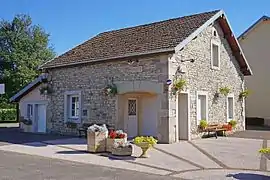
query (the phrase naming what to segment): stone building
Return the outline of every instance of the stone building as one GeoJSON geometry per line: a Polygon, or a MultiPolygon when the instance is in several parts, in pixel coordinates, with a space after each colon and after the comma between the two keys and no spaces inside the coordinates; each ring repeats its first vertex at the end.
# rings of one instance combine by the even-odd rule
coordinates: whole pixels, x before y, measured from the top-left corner
{"type": "MultiPolygon", "coordinates": [[[[244,119],[245,115],[244,100],[238,98],[240,93],[244,90],[244,76],[251,75],[252,73],[242,51],[223,11],[213,11],[144,25],[101,33],[89,40],[39,67],[47,76],[46,84],[53,92],[46,94],[46,132],[66,134],[76,134],[77,130],[67,126],[68,122],[77,123],[79,127],[84,123],[106,123],[118,129],[122,129],[127,132],[129,137],[134,137],[140,135],[149,135],[157,137],[161,143],[174,143],[180,139],[189,140],[198,136],[198,125],[201,119],[210,122],[216,122],[225,123],[233,119],[237,121],[237,130],[245,129],[244,119]],[[177,82],[182,85],[176,93],[173,87],[177,82]],[[222,88],[227,89],[229,93],[224,95],[219,92],[222,88]]],[[[12,101],[20,101],[20,95],[12,101]]]]}

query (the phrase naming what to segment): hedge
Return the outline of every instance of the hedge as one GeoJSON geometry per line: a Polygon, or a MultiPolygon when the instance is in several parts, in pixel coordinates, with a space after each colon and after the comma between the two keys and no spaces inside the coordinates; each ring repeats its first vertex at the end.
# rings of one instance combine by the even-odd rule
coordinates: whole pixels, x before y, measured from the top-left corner
{"type": "Polygon", "coordinates": [[[17,120],[17,116],[16,109],[0,109],[0,121],[15,121],[17,120]]]}

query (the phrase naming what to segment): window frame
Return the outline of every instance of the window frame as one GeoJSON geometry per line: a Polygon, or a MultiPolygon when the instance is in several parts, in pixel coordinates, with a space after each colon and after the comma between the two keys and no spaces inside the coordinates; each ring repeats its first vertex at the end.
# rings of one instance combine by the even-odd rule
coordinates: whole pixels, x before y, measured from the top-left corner
{"type": "Polygon", "coordinates": [[[29,103],[27,103],[26,106],[26,115],[28,119],[31,119],[33,117],[34,109],[34,105],[29,103]],[[30,107],[32,108],[28,109],[28,107],[30,107]],[[31,110],[29,111],[27,110],[31,110]],[[29,114],[28,115],[28,113],[29,113],[29,114]]]}
{"type": "Polygon", "coordinates": [[[227,122],[228,122],[234,119],[235,115],[234,116],[235,108],[235,104],[234,95],[232,94],[228,94],[226,98],[226,103],[227,117],[227,122]],[[229,117],[229,98],[232,98],[233,103],[232,104],[232,118],[229,117]]]}
{"type": "Polygon", "coordinates": [[[205,109],[206,109],[205,115],[206,117],[205,119],[208,123],[208,115],[209,111],[208,106],[208,92],[206,91],[197,91],[196,100],[196,117],[197,125],[199,125],[201,120],[203,119],[199,119],[199,115],[198,110],[199,110],[198,106],[199,96],[205,96],[205,102],[206,100],[205,104],[206,102],[205,107],[206,105],[205,109]]]}
{"type": "Polygon", "coordinates": [[[64,122],[68,122],[81,123],[82,111],[82,98],[81,91],[66,91],[64,94],[64,122]],[[72,110],[72,106],[71,108],[72,102],[72,97],[78,97],[78,105],[79,107],[78,112],[78,116],[71,116],[72,110]]]}
{"type": "MultiPolygon", "coordinates": [[[[79,101],[80,103],[80,99],[79,95],[69,95],[69,108],[68,117],[72,119],[76,119],[79,118],[80,110],[80,106],[79,101]],[[73,101],[72,103],[72,98],[78,98],[78,102],[77,102],[79,107],[77,109],[75,105],[74,114],[75,114],[73,117],[72,113],[73,109],[72,110],[72,105],[73,101]],[[78,114],[76,117],[76,111],[79,111],[77,112],[78,114]]],[[[76,106],[76,101],[75,104],[76,106]]]]}
{"type": "Polygon", "coordinates": [[[211,68],[216,70],[220,70],[220,55],[221,57],[220,50],[220,42],[219,42],[215,40],[211,40],[211,68]],[[217,46],[218,48],[218,66],[214,66],[213,55],[213,45],[217,46]]]}

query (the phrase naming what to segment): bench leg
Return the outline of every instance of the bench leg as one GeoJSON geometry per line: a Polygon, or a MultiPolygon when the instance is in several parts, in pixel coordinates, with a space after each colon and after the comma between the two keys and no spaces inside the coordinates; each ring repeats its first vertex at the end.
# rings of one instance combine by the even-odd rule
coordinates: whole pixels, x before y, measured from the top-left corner
{"type": "Polygon", "coordinates": [[[215,131],[215,136],[217,140],[218,135],[217,137],[217,131],[215,131]]]}

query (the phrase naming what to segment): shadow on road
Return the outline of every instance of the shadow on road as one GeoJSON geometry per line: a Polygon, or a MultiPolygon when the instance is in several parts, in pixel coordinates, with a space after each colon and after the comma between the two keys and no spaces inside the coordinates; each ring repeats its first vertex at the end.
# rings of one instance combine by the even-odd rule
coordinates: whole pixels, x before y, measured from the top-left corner
{"type": "Polygon", "coordinates": [[[235,174],[229,174],[225,177],[232,177],[238,180],[270,180],[270,176],[261,175],[257,174],[245,173],[239,173],[235,174]]]}
{"type": "Polygon", "coordinates": [[[1,145],[16,144],[22,144],[32,146],[36,146],[38,147],[43,146],[47,146],[47,145],[43,143],[39,143],[37,142],[50,141],[48,140],[64,139],[71,138],[71,136],[54,135],[50,134],[43,134],[27,133],[21,132],[19,128],[15,128],[13,127],[9,128],[5,127],[1,127],[0,130],[0,147],[1,145]]]}

